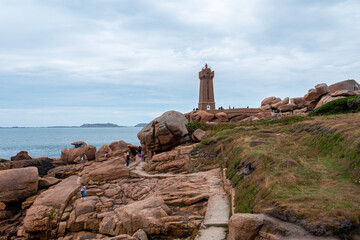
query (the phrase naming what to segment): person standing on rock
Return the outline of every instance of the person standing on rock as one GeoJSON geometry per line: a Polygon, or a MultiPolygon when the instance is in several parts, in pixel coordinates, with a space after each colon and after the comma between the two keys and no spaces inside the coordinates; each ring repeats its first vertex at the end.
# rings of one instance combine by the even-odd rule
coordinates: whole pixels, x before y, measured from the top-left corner
{"type": "Polygon", "coordinates": [[[136,160],[139,160],[139,162],[142,158],[142,153],[141,155],[142,151],[141,147],[140,145],[136,151],[136,160]]]}
{"type": "Polygon", "coordinates": [[[129,167],[130,156],[128,152],[125,152],[125,156],[126,166],[128,169],[129,167]]]}
{"type": "Polygon", "coordinates": [[[87,199],[85,197],[85,193],[86,187],[83,183],[80,190],[81,194],[81,199],[85,199],[83,200],[87,199]]]}
{"type": "Polygon", "coordinates": [[[143,150],[141,150],[141,160],[144,161],[145,155],[145,151],[143,150]]]}

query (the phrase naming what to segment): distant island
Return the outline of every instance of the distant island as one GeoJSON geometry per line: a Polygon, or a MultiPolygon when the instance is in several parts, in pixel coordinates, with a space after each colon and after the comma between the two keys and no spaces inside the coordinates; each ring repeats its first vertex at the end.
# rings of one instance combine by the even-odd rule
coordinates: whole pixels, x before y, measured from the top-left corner
{"type": "Polygon", "coordinates": [[[108,127],[128,127],[126,126],[120,126],[116,124],[110,123],[96,123],[92,124],[86,123],[79,126],[50,126],[46,128],[91,128],[108,127]]]}
{"type": "Polygon", "coordinates": [[[134,126],[135,127],[144,127],[149,123],[140,123],[134,126]]]}
{"type": "Polygon", "coordinates": [[[0,125],[0,128],[91,128],[108,127],[122,127],[120,128],[127,127],[144,127],[149,123],[141,123],[137,124],[134,126],[121,126],[116,124],[110,123],[94,123],[92,124],[86,123],[79,126],[62,126],[60,125],[56,126],[38,127],[21,127],[17,126],[9,127],[1,127],[0,125]]]}
{"type": "Polygon", "coordinates": [[[87,128],[100,127],[127,127],[125,126],[120,126],[115,124],[109,123],[95,123],[93,124],[84,124],[79,127],[83,128],[87,128]]]}

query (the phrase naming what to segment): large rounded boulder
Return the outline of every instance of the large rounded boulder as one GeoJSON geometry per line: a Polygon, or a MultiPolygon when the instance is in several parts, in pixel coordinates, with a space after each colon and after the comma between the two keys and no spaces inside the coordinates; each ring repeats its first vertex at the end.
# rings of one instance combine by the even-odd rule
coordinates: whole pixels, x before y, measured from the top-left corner
{"type": "Polygon", "coordinates": [[[202,110],[196,110],[198,111],[193,111],[186,114],[185,115],[185,116],[189,122],[197,121],[198,122],[202,122],[204,123],[212,121],[215,117],[215,115],[206,111],[202,110]]]}
{"type": "Polygon", "coordinates": [[[359,83],[357,81],[353,80],[346,80],[344,81],[338,82],[329,86],[329,89],[330,93],[335,93],[337,91],[347,90],[351,91],[355,90],[355,85],[359,86],[359,83]]]}
{"type": "Polygon", "coordinates": [[[330,92],[329,88],[326,83],[320,83],[322,84],[317,84],[314,89],[310,89],[306,95],[304,97],[305,100],[308,101],[314,101],[318,99],[322,96],[330,92]]]}
{"type": "Polygon", "coordinates": [[[87,145],[86,143],[81,141],[71,143],[76,147],[67,149],[66,148],[61,151],[61,159],[65,162],[69,164],[73,163],[80,162],[80,157],[85,154],[87,158],[87,160],[95,160],[96,147],[91,145],[87,145]]]}
{"type": "Polygon", "coordinates": [[[125,143],[127,142],[121,140],[119,141],[112,142],[110,145],[105,144],[99,148],[96,152],[95,157],[96,157],[96,161],[104,161],[110,158],[117,157],[123,158],[125,152],[135,152],[138,147],[139,146],[134,146],[135,148],[136,149],[132,151],[132,147],[130,143],[125,143]]]}
{"type": "Polygon", "coordinates": [[[168,150],[188,140],[188,131],[186,126],[188,122],[186,118],[182,113],[175,111],[169,111],[152,121],[140,131],[137,135],[141,143],[147,151],[151,151],[160,152],[168,150]]]}
{"type": "Polygon", "coordinates": [[[0,170],[0,202],[8,203],[9,202],[17,202],[22,200],[37,193],[38,187],[38,183],[39,179],[38,170],[36,167],[30,167],[26,168],[16,169],[0,170]]]}
{"type": "Polygon", "coordinates": [[[281,99],[273,96],[271,97],[266,98],[261,102],[261,106],[271,105],[281,101],[281,99]]]}

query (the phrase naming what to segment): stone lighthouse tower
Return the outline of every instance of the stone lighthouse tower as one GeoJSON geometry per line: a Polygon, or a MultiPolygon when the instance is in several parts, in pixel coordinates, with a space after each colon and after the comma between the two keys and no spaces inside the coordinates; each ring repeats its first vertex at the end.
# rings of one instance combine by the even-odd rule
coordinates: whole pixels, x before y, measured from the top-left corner
{"type": "Polygon", "coordinates": [[[199,72],[200,84],[199,98],[199,102],[198,106],[199,110],[213,110],[215,109],[214,90],[213,83],[214,73],[205,63],[205,68],[204,68],[199,72]]]}

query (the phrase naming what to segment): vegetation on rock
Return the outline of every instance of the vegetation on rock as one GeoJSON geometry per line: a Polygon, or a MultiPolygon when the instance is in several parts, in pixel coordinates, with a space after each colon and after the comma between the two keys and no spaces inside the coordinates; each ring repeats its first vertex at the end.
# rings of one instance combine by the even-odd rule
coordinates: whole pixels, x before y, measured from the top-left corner
{"type": "Polygon", "coordinates": [[[329,115],[338,114],[350,113],[359,112],[360,110],[360,96],[349,96],[351,97],[347,97],[339,99],[334,100],[327,103],[322,106],[317,108],[310,113],[309,116],[329,115]]]}

